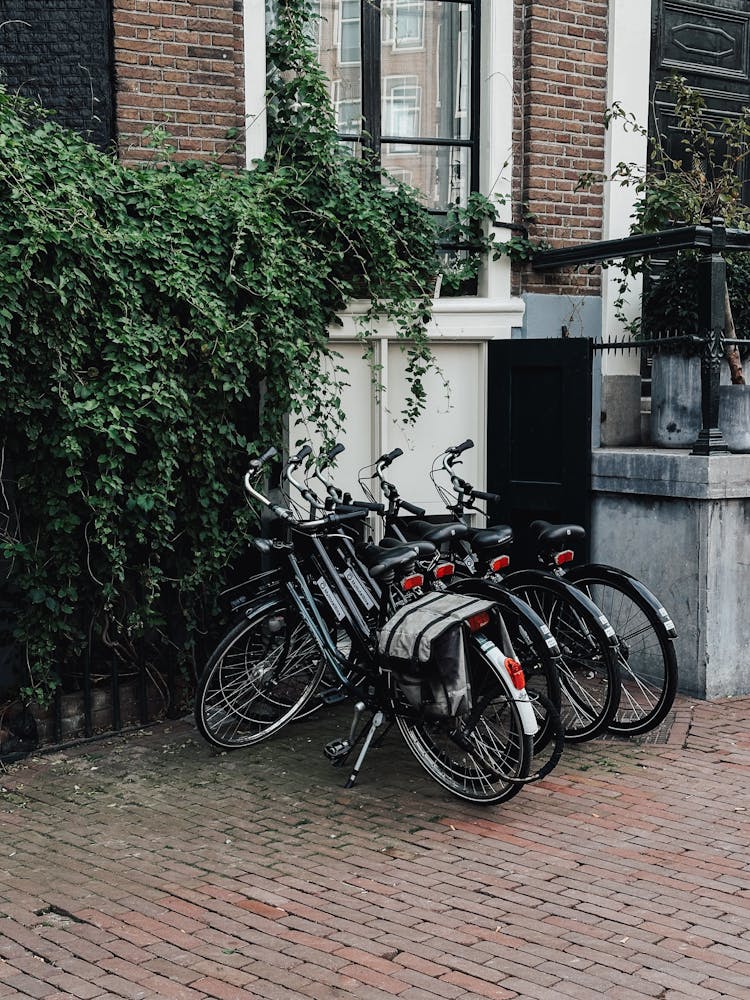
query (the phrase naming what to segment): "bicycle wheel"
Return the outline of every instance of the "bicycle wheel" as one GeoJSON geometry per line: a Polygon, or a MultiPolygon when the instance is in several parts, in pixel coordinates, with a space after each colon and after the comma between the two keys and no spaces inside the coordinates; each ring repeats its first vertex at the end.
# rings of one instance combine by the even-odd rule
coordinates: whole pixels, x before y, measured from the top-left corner
{"type": "Polygon", "coordinates": [[[396,721],[408,747],[420,764],[434,780],[457,797],[480,804],[492,804],[506,801],[519,792],[530,771],[533,754],[533,738],[525,734],[516,704],[494,666],[471,641],[468,645],[467,666],[473,708],[467,718],[426,719],[422,714],[417,718],[406,697],[401,693],[396,675],[391,675],[391,694],[396,721]]]}
{"type": "Polygon", "coordinates": [[[611,732],[633,735],[645,733],[659,725],[670,711],[677,691],[678,671],[674,645],[655,609],[627,579],[605,579],[592,572],[579,575],[573,582],[603,611],[616,633],[619,643],[618,657],[621,685],[619,704],[615,715],[608,727],[611,732]]]}
{"type": "Polygon", "coordinates": [[[324,658],[313,636],[295,608],[278,598],[262,603],[226,634],[210,658],[198,684],[195,706],[195,717],[198,730],[208,742],[223,750],[253,745],[276,733],[300,712],[317,687],[325,667],[324,658]]]}
{"type": "Polygon", "coordinates": [[[516,581],[511,575],[505,579],[505,585],[528,604],[545,622],[556,639],[561,653],[559,672],[561,694],[560,713],[568,742],[575,742],[590,739],[606,730],[616,711],[619,699],[620,681],[616,650],[608,635],[606,618],[584,597],[569,586],[560,586],[561,581],[521,573],[516,581]]]}

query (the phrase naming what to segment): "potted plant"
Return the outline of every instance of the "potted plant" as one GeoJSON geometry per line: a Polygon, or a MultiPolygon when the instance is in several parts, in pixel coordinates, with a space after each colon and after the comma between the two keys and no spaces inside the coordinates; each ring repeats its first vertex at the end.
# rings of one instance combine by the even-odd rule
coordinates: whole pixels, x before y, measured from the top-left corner
{"type": "MultiPolygon", "coordinates": [[[[728,227],[750,230],[750,209],[742,203],[741,169],[750,152],[750,116],[718,117],[709,111],[700,93],[675,74],[664,86],[675,100],[673,133],[679,137],[668,147],[666,138],[659,134],[650,140],[647,168],[631,163],[620,163],[608,179],[633,188],[638,197],[633,215],[632,234],[655,232],[674,226],[703,225],[720,216],[728,227]]],[[[622,263],[621,304],[625,301],[631,276],[639,273],[644,279],[641,318],[626,324],[637,339],[664,338],[664,345],[654,351],[652,402],[652,442],[669,447],[691,446],[700,431],[700,364],[696,348],[673,338],[698,333],[697,252],[684,250],[656,269],[647,256],[622,263]]],[[[745,385],[740,352],[734,344],[725,345],[726,373],[721,391],[720,422],[731,451],[750,451],[750,390],[745,385]]],[[[727,277],[724,290],[724,339],[730,342],[750,326],[750,254],[727,254],[727,277]]],[[[626,129],[646,134],[646,130],[617,103],[607,112],[607,121],[620,120],[626,129]]],[[[595,175],[583,175],[582,186],[595,182],[595,175]]]]}

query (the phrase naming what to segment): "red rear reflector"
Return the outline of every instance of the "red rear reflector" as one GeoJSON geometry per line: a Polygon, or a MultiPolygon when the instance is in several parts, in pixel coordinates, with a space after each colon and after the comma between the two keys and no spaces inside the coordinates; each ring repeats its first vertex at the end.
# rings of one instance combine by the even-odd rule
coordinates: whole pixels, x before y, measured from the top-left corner
{"type": "Polygon", "coordinates": [[[454,571],[454,564],[449,562],[438,565],[434,570],[434,574],[437,579],[453,575],[454,571]]]}
{"type": "Polygon", "coordinates": [[[415,588],[423,586],[424,578],[422,574],[414,574],[407,577],[400,583],[403,590],[408,591],[415,588]]]}
{"type": "Polygon", "coordinates": [[[476,632],[482,628],[490,622],[490,613],[483,611],[471,616],[465,620],[471,632],[476,632]]]}
{"type": "Polygon", "coordinates": [[[507,555],[501,555],[489,561],[489,568],[494,572],[499,572],[499,571],[507,568],[510,564],[510,557],[507,555]]]}
{"type": "Polygon", "coordinates": [[[525,677],[520,663],[512,658],[506,658],[504,662],[509,675],[514,686],[518,690],[523,690],[525,687],[525,677]]]}
{"type": "Polygon", "coordinates": [[[574,553],[573,550],[563,550],[555,555],[554,560],[555,564],[559,566],[572,561],[574,557],[574,553]]]}

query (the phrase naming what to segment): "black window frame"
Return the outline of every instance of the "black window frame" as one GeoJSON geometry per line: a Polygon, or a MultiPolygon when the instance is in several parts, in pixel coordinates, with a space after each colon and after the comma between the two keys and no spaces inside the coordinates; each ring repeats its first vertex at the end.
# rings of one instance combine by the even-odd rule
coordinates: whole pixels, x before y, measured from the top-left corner
{"type": "MultiPolygon", "coordinates": [[[[425,4],[439,2],[469,8],[471,34],[469,80],[469,135],[467,139],[421,136],[397,137],[382,132],[382,93],[383,85],[381,55],[381,0],[360,0],[361,68],[361,102],[362,126],[360,134],[339,133],[340,142],[361,143],[362,149],[367,151],[379,165],[382,161],[381,151],[384,144],[391,146],[406,145],[433,148],[465,148],[469,150],[469,193],[479,191],[480,64],[481,38],[481,0],[425,0],[425,4]]],[[[446,209],[426,208],[432,216],[444,218],[447,214],[446,209]]]]}

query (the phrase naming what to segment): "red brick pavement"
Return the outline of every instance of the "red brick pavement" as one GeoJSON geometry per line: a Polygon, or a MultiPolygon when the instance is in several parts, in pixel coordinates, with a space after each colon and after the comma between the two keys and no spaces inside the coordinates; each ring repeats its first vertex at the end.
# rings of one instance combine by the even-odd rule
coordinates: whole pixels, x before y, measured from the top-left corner
{"type": "Polygon", "coordinates": [[[567,750],[555,774],[503,806],[483,809],[454,800],[426,778],[393,734],[368,761],[359,786],[349,792],[321,754],[321,745],[342,727],[336,714],[292,726],[280,737],[249,752],[214,756],[187,721],[156,725],[148,731],[29,759],[0,774],[0,997],[69,998],[168,998],[172,1000],[275,998],[428,1000],[614,998],[618,1000],[709,1000],[750,997],[750,699],[709,704],[681,702],[668,742],[659,744],[598,741],[567,750]]]}

